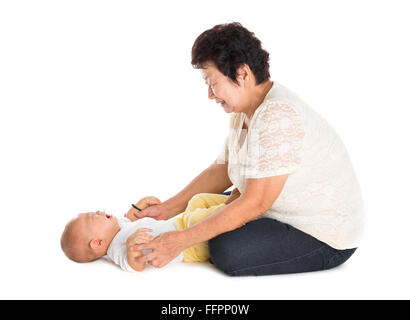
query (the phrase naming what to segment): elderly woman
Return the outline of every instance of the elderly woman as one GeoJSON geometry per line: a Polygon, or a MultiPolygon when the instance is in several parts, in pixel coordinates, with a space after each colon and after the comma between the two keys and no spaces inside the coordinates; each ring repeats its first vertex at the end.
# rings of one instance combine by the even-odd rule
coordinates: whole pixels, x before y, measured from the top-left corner
{"type": "Polygon", "coordinates": [[[277,82],[270,80],[269,65],[269,54],[262,47],[255,35],[238,23],[229,23],[216,26],[202,33],[196,40],[192,48],[192,66],[200,69],[208,87],[208,97],[220,104],[227,113],[231,113],[230,122],[230,131],[221,153],[214,162],[194,179],[181,191],[163,203],[151,206],[135,215],[141,217],[148,216],[157,219],[168,219],[182,212],[191,198],[197,193],[221,193],[233,185],[240,191],[240,196],[202,221],[185,230],[165,233],[148,243],[136,246],[137,250],[152,249],[150,253],[141,257],[139,261],[147,261],[155,267],[162,267],[185,249],[200,242],[209,240],[210,260],[216,267],[231,276],[248,275],[267,275],[313,271],[329,269],[344,263],[356,250],[362,233],[363,223],[363,213],[360,187],[346,149],[337,133],[323,118],[291,91],[277,82]]]}

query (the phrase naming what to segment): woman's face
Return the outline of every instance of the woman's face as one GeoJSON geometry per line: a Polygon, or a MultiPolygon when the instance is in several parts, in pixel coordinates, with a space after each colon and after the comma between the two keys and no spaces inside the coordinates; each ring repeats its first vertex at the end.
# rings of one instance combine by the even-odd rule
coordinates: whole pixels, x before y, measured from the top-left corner
{"type": "Polygon", "coordinates": [[[247,101],[247,97],[245,88],[240,78],[238,78],[239,86],[234,83],[227,77],[220,72],[213,63],[206,63],[201,70],[203,77],[208,88],[208,99],[215,99],[217,104],[218,102],[222,106],[227,113],[236,112],[236,113],[241,112],[245,109],[247,101]]]}

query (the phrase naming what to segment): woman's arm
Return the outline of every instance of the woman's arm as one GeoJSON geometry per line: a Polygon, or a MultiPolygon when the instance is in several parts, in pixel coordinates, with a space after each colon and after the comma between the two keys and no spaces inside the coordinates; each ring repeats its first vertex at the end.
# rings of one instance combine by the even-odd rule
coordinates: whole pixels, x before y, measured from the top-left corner
{"type": "Polygon", "coordinates": [[[223,233],[234,230],[267,211],[273,204],[281,192],[288,176],[284,175],[272,177],[247,180],[244,192],[240,197],[229,204],[220,208],[208,217],[200,222],[185,230],[164,233],[147,244],[138,245],[133,247],[132,250],[143,250],[150,249],[154,251],[136,259],[140,262],[149,261],[154,267],[163,267],[183,250],[196,244],[213,238],[223,233]]]}
{"type": "Polygon", "coordinates": [[[244,193],[237,199],[228,205],[221,208],[205,219],[197,224],[183,231],[187,246],[187,248],[197,243],[211,239],[223,233],[231,231],[236,229],[266,212],[273,204],[280,194],[287,179],[288,175],[277,176],[257,179],[248,179],[245,186],[244,193]]]}
{"type": "MultiPolygon", "coordinates": [[[[166,213],[166,219],[171,218],[184,211],[189,201],[195,194],[202,193],[221,193],[231,186],[233,185],[228,175],[228,163],[218,164],[215,162],[196,177],[182,190],[174,196],[160,204],[159,206],[163,208],[166,213]]],[[[147,208],[149,209],[155,207],[155,206],[147,208]]]]}
{"type": "Polygon", "coordinates": [[[206,169],[190,182],[184,189],[174,196],[162,203],[157,205],[153,205],[141,211],[132,210],[132,211],[136,218],[150,217],[159,220],[166,220],[171,218],[184,211],[189,201],[195,194],[202,193],[221,193],[231,186],[233,185],[228,175],[228,164],[217,164],[216,160],[211,166],[206,169]]]}

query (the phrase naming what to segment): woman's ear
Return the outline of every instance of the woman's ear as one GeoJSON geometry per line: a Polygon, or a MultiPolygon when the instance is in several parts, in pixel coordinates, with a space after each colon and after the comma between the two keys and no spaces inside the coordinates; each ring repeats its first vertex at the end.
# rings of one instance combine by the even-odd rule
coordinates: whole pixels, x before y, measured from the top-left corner
{"type": "Polygon", "coordinates": [[[251,71],[248,65],[246,64],[242,64],[237,70],[237,80],[242,86],[242,83],[245,87],[245,84],[249,84],[251,77],[251,71]]]}

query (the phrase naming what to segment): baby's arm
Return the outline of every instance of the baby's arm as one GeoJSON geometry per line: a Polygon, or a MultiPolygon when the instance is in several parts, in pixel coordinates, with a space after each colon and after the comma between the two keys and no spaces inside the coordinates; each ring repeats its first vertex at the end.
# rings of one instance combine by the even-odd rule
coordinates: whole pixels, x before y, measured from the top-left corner
{"type": "Polygon", "coordinates": [[[153,230],[152,229],[144,228],[140,228],[133,234],[128,238],[126,243],[127,249],[127,259],[128,263],[134,270],[138,271],[142,271],[145,269],[146,263],[144,262],[139,262],[141,263],[136,262],[136,258],[141,257],[139,256],[143,255],[142,251],[131,251],[131,247],[137,244],[147,243],[154,238],[153,236],[147,233],[148,232],[152,232],[153,230]]]}

